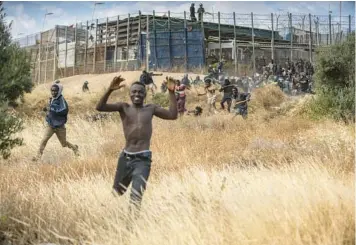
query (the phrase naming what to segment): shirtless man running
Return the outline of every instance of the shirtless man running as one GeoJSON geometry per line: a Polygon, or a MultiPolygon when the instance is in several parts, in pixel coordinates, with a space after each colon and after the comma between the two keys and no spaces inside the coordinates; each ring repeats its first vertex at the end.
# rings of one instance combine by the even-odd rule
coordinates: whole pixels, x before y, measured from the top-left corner
{"type": "Polygon", "coordinates": [[[169,120],[176,120],[178,115],[176,98],[174,92],[174,83],[172,79],[168,79],[167,87],[169,91],[170,106],[169,110],[164,109],[157,105],[151,104],[144,104],[146,93],[145,85],[139,82],[135,82],[131,85],[129,93],[132,103],[119,102],[112,104],[108,104],[107,101],[112,92],[119,89],[125,85],[120,85],[125,79],[120,76],[114,77],[108,89],[97,104],[96,108],[98,111],[113,112],[119,112],[121,117],[126,144],[124,149],[121,153],[119,158],[113,188],[119,195],[123,195],[132,180],[132,188],[130,198],[131,204],[132,202],[139,210],[143,193],[146,188],[146,183],[150,174],[152,154],[150,150],[150,144],[152,132],[152,117],[156,116],[162,119],[169,120]]]}

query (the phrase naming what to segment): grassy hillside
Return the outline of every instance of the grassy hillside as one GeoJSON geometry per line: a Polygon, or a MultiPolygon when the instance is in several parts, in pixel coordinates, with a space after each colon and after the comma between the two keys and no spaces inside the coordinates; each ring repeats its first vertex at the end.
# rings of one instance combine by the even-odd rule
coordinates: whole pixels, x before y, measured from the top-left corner
{"type": "MultiPolygon", "coordinates": [[[[27,104],[19,109],[26,112],[25,122],[26,128],[21,134],[26,145],[15,149],[10,160],[0,163],[0,229],[8,239],[16,240],[15,244],[50,242],[61,244],[210,244],[281,244],[285,245],[308,244],[330,245],[355,244],[354,199],[354,128],[330,120],[310,121],[302,116],[303,102],[309,98],[293,99],[284,96],[278,89],[270,86],[253,92],[251,104],[251,114],[246,121],[239,117],[232,120],[232,116],[224,113],[198,118],[188,116],[176,121],[154,120],[152,143],[153,159],[151,174],[143,201],[141,219],[130,222],[127,213],[129,195],[117,198],[112,195],[111,189],[118,156],[124,145],[122,126],[117,114],[101,122],[90,122],[84,119],[87,113],[94,113],[93,108],[104,87],[108,85],[113,74],[105,74],[88,81],[93,93],[82,95],[80,90],[84,77],[63,79],[64,93],[71,107],[67,130],[68,141],[80,145],[81,156],[76,158],[69,149],[62,149],[55,136],[49,141],[41,163],[32,163],[31,159],[37,151],[44,129],[44,117],[40,113],[42,103],[46,103],[49,84],[38,87],[26,99],[27,104]],[[127,229],[127,223],[132,223],[132,230],[127,229]]],[[[205,97],[197,98],[193,89],[188,95],[188,108],[205,102],[205,97]]],[[[112,100],[127,99],[127,90],[115,94],[112,100]]]]}

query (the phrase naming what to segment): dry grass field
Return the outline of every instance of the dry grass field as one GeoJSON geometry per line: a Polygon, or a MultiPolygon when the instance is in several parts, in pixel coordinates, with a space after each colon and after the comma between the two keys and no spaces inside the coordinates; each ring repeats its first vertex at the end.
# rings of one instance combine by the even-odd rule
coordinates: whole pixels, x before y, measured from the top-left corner
{"type": "MultiPolygon", "coordinates": [[[[55,136],[49,140],[41,162],[33,163],[30,159],[36,154],[44,129],[44,118],[40,111],[48,97],[49,84],[39,86],[30,94],[26,96],[26,106],[21,107],[26,127],[20,134],[24,139],[25,145],[14,149],[10,160],[0,162],[0,231],[15,244],[39,244],[45,242],[60,244],[94,244],[107,245],[130,244],[137,245],[224,244],[259,245],[270,244],[293,245],[350,245],[355,243],[354,127],[328,120],[310,121],[302,115],[303,101],[309,98],[292,99],[285,96],[276,88],[268,87],[257,90],[252,95],[250,116],[246,121],[239,117],[232,120],[232,116],[224,113],[197,118],[189,115],[173,122],[155,119],[151,147],[153,154],[152,171],[144,197],[140,219],[132,221],[127,215],[129,194],[118,198],[112,195],[111,189],[118,156],[124,145],[122,126],[117,114],[113,114],[112,118],[95,122],[85,121],[85,115],[94,113],[94,106],[103,90],[110,82],[114,74],[79,76],[63,79],[64,95],[70,106],[67,135],[69,141],[79,145],[81,155],[77,158],[68,148],[62,148],[55,136]],[[91,94],[81,94],[81,85],[87,78],[91,94]],[[133,228],[127,229],[129,223],[133,228]]],[[[188,109],[204,104],[205,97],[197,98],[193,89],[188,94],[188,109]]],[[[139,76],[139,72],[123,73],[128,85],[139,76]]],[[[115,93],[111,100],[128,99],[126,90],[115,93]]],[[[166,74],[156,80],[159,86],[166,74]]],[[[183,74],[169,74],[179,78],[183,74]]]]}

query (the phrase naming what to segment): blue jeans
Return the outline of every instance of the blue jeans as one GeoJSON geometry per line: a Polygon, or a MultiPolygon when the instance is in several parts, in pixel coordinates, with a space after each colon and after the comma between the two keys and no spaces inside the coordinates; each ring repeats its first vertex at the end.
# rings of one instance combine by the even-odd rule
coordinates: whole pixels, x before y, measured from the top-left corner
{"type": "Polygon", "coordinates": [[[150,172],[152,159],[152,153],[148,152],[131,154],[126,153],[123,151],[120,155],[115,176],[113,188],[119,195],[123,195],[126,191],[130,183],[132,182],[132,187],[130,196],[130,200],[132,204],[139,208],[141,204],[143,194],[146,188],[146,184],[148,180],[150,172]]]}

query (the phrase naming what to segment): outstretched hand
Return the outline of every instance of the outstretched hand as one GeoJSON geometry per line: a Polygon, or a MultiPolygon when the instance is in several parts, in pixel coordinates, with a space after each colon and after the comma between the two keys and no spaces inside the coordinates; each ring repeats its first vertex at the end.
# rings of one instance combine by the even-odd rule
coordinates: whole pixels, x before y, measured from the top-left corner
{"type": "Polygon", "coordinates": [[[110,90],[112,91],[117,90],[124,86],[125,85],[120,85],[124,80],[125,82],[125,79],[121,77],[121,75],[117,76],[115,76],[112,81],[109,87],[109,91],[110,90]]]}

